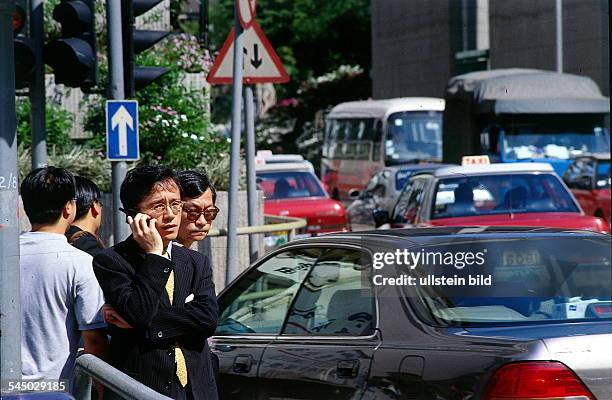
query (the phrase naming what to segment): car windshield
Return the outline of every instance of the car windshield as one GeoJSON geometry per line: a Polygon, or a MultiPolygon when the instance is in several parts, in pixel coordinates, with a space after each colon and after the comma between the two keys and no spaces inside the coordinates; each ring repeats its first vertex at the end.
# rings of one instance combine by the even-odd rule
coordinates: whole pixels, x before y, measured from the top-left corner
{"type": "Polygon", "coordinates": [[[388,119],[385,146],[385,157],[386,165],[395,165],[408,162],[415,162],[423,160],[434,161],[440,161],[442,157],[442,113],[430,111],[428,112],[403,112],[391,114],[388,119]]]}
{"type": "Polygon", "coordinates": [[[612,318],[612,278],[610,258],[610,237],[556,236],[535,235],[529,238],[494,240],[464,240],[454,243],[448,242],[430,246],[419,246],[418,251],[424,255],[421,263],[413,270],[418,284],[404,287],[409,293],[408,297],[422,317],[437,324],[465,325],[474,324],[520,324],[532,322],[560,322],[606,318],[612,318]],[[448,258],[452,264],[445,264],[448,258]]]}
{"type": "Polygon", "coordinates": [[[608,129],[598,126],[584,128],[583,132],[576,128],[569,130],[552,130],[547,127],[524,126],[526,127],[517,127],[511,132],[505,135],[505,161],[548,158],[559,159],[569,159],[589,153],[604,153],[609,152],[610,146],[608,129]]]}
{"type": "Polygon", "coordinates": [[[317,178],[311,172],[303,171],[283,171],[281,172],[275,172],[257,173],[257,182],[260,190],[264,190],[264,196],[266,200],[273,199],[301,198],[310,197],[327,197],[317,178]]]}
{"type": "Polygon", "coordinates": [[[441,179],[437,184],[431,219],[484,215],[515,213],[560,212],[580,212],[564,185],[551,173],[526,173],[524,174],[490,175],[474,176],[441,179]]]}
{"type": "Polygon", "coordinates": [[[610,161],[600,161],[597,163],[596,180],[596,186],[598,189],[605,188],[609,188],[611,184],[611,180],[610,161]]]}

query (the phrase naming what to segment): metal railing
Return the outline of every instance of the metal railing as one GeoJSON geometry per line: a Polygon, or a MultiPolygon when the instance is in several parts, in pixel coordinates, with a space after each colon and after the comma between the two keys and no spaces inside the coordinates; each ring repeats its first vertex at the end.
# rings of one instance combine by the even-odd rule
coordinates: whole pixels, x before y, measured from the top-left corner
{"type": "MultiPolygon", "coordinates": [[[[264,215],[265,221],[285,221],[280,223],[272,223],[261,225],[242,227],[237,227],[237,234],[242,235],[259,234],[268,233],[289,231],[289,241],[293,240],[295,234],[295,230],[305,227],[307,225],[307,221],[302,218],[272,215],[264,215]]],[[[208,234],[209,237],[222,236],[227,236],[227,230],[223,228],[221,229],[212,228],[208,234]]]]}
{"type": "Polygon", "coordinates": [[[75,379],[73,393],[76,400],[91,400],[92,378],[97,381],[105,387],[105,391],[109,391],[113,392],[120,397],[127,400],[171,400],[170,398],[157,392],[108,364],[95,356],[88,354],[82,354],[76,358],[75,373],[75,379]]]}

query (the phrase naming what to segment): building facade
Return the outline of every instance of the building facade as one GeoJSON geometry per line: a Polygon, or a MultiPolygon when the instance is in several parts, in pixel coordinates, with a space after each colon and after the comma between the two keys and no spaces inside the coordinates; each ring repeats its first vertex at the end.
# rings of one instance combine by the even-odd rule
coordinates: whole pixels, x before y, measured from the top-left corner
{"type": "MultiPolygon", "coordinates": [[[[371,0],[372,26],[372,65],[373,97],[377,99],[406,96],[426,96],[443,97],[446,84],[450,76],[481,69],[518,67],[557,70],[555,0],[371,0]]],[[[605,95],[610,94],[609,55],[609,17],[607,0],[562,0],[563,72],[587,75],[597,83],[605,95]]]]}

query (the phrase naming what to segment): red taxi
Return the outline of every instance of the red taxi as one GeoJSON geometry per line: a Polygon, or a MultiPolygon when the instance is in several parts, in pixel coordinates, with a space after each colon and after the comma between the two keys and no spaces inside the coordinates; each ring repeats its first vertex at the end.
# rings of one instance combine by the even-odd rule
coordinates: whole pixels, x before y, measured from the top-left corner
{"type": "Polygon", "coordinates": [[[580,157],[576,158],[562,177],[586,213],[592,215],[605,219],[608,223],[612,223],[611,216],[611,202],[610,153],[580,157]]]}
{"type": "Polygon", "coordinates": [[[431,172],[414,175],[404,189],[390,216],[383,211],[374,210],[374,218],[378,226],[388,223],[393,227],[416,226],[524,226],[558,227],[568,229],[583,229],[605,233],[610,233],[610,227],[603,219],[586,215],[563,182],[555,173],[549,163],[504,163],[485,165],[469,165],[441,168],[431,172]]]}
{"type": "Polygon", "coordinates": [[[264,214],[304,218],[308,221],[306,227],[297,237],[314,236],[321,233],[340,232],[347,231],[347,220],[345,208],[341,202],[331,199],[314,173],[314,169],[311,163],[307,161],[279,162],[273,159],[264,161],[256,164],[256,172],[258,188],[264,191],[264,214]]]}

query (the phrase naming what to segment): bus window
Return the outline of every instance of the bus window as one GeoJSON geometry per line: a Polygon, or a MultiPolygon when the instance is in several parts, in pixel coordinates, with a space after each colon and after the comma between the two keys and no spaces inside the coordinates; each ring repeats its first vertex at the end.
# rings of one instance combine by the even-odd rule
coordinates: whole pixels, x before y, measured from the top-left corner
{"type": "Polygon", "coordinates": [[[407,162],[412,162],[424,160],[429,161],[437,161],[441,160],[442,146],[441,136],[442,132],[442,112],[428,111],[430,112],[403,112],[391,114],[388,120],[385,144],[385,161],[387,165],[392,165],[407,162]]]}
{"type": "Polygon", "coordinates": [[[381,161],[381,154],[382,150],[381,146],[382,136],[382,120],[376,120],[374,125],[373,134],[372,158],[372,161],[381,161]]]}

